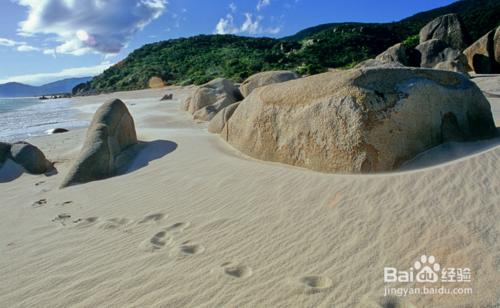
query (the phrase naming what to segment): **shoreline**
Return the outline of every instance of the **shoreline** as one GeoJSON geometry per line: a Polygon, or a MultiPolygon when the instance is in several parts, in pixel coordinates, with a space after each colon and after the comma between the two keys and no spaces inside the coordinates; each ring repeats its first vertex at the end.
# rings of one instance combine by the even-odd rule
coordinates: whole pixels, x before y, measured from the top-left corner
{"type": "MultiPolygon", "coordinates": [[[[145,141],[145,151],[141,152],[128,172],[116,177],[61,189],[59,185],[79,152],[85,135],[85,129],[29,139],[56,163],[57,173],[50,176],[19,175],[15,180],[0,184],[0,276],[0,302],[9,307],[34,306],[66,307],[181,306],[320,306],[333,302],[340,306],[377,307],[384,293],[383,268],[389,266],[405,269],[424,253],[433,255],[442,266],[470,267],[473,275],[471,296],[412,296],[400,298],[398,303],[420,306],[454,307],[458,305],[484,306],[499,295],[495,282],[499,279],[497,259],[500,245],[494,238],[500,214],[498,206],[500,181],[496,167],[500,158],[500,147],[496,145],[479,153],[427,168],[410,171],[369,175],[343,175],[322,173],[296,167],[247,158],[179,109],[180,102],[190,93],[190,88],[164,88],[157,90],[124,92],[81,98],[74,103],[82,119],[89,120],[95,111],[107,98],[116,97],[124,100],[134,118],[139,140],[145,141]],[[173,101],[159,101],[166,91],[175,95],[173,101]]],[[[496,111],[500,102],[496,101],[491,105],[496,111]]]]}

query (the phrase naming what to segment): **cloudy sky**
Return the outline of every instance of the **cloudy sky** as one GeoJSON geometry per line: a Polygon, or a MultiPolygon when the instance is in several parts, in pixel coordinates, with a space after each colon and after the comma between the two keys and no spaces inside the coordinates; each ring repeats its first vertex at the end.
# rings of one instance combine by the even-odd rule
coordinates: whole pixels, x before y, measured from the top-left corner
{"type": "Polygon", "coordinates": [[[0,30],[0,83],[15,81],[37,85],[68,77],[94,75],[122,59],[129,53],[147,43],[173,38],[212,33],[280,37],[293,34],[304,28],[324,23],[349,21],[378,22],[396,21],[418,12],[450,4],[453,0],[315,0],[0,0],[0,19],[2,23],[0,30]]]}

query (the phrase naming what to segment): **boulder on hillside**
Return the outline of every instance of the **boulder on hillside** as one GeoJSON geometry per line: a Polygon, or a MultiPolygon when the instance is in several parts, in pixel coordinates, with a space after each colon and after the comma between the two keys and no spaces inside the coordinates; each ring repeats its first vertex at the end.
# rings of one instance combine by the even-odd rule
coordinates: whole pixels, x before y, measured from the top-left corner
{"type": "Polygon", "coordinates": [[[10,148],[10,158],[15,162],[23,167],[26,172],[33,174],[43,174],[49,171],[53,168],[53,164],[47,160],[44,154],[40,149],[33,145],[26,142],[17,142],[12,144],[10,148]]]}
{"type": "Polygon", "coordinates": [[[129,111],[124,103],[118,99],[113,99],[106,102],[99,108],[95,114],[88,130],[84,144],[79,156],[61,185],[62,188],[73,185],[86,183],[92,181],[106,178],[115,175],[116,171],[124,162],[126,157],[125,150],[137,143],[137,139],[134,121],[129,111]]]}
{"type": "Polygon", "coordinates": [[[230,80],[218,78],[197,88],[193,94],[185,100],[180,108],[193,114],[194,118],[203,121],[209,121],[222,109],[241,100],[242,96],[239,90],[230,80]]]}
{"type": "Polygon", "coordinates": [[[397,168],[404,162],[429,149],[442,143],[461,136],[465,141],[495,137],[496,131],[489,102],[474,83],[461,74],[444,71],[410,68],[368,68],[321,74],[257,89],[238,106],[221,133],[229,143],[246,154],[259,159],[289,164],[325,172],[357,173],[390,171],[397,168]]]}
{"type": "Polygon", "coordinates": [[[468,46],[469,37],[457,15],[455,14],[448,14],[439,17],[433,20],[421,29],[420,34],[420,43],[426,42],[432,39],[437,39],[442,41],[446,43],[452,48],[456,49],[460,51],[464,50],[468,46]]]}
{"type": "Polygon", "coordinates": [[[479,74],[483,74],[500,73],[500,26],[489,32],[474,43],[464,51],[470,69],[479,74]]]}
{"type": "Polygon", "coordinates": [[[151,77],[148,82],[148,87],[154,89],[158,88],[162,88],[166,86],[165,82],[160,77],[154,76],[155,77],[151,77]]]}
{"type": "Polygon", "coordinates": [[[299,77],[295,72],[289,71],[267,71],[265,72],[258,73],[249,77],[241,84],[240,89],[241,92],[244,97],[247,97],[254,89],[271,84],[283,82],[299,78],[299,77]]]}
{"type": "Polygon", "coordinates": [[[217,133],[221,133],[224,127],[232,115],[239,105],[240,104],[239,102],[228,106],[217,113],[215,117],[209,122],[208,129],[209,132],[219,134],[217,133]]]}

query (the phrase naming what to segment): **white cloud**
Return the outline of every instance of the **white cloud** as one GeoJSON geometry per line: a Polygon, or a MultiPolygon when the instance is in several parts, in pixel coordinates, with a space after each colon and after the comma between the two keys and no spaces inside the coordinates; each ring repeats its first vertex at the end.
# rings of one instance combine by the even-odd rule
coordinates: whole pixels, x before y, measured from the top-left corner
{"type": "Polygon", "coordinates": [[[0,46],[12,47],[18,45],[22,44],[22,42],[19,42],[12,40],[4,38],[0,38],[0,46]]]}
{"type": "Polygon", "coordinates": [[[25,44],[27,45],[20,45],[17,47],[17,51],[24,52],[26,52],[39,51],[40,49],[36,47],[29,45],[25,44]]]}
{"type": "Polygon", "coordinates": [[[251,13],[245,13],[245,20],[241,27],[240,32],[245,32],[251,34],[257,34],[262,32],[262,27],[261,29],[260,23],[262,19],[263,18],[259,16],[254,20],[251,13]]]}
{"type": "Polygon", "coordinates": [[[67,78],[80,77],[93,76],[97,75],[101,73],[106,69],[112,65],[108,62],[105,62],[98,65],[90,67],[86,67],[72,68],[65,69],[58,72],[50,73],[41,73],[25,75],[14,76],[4,79],[0,80],[0,84],[11,82],[19,82],[28,84],[33,85],[40,85],[44,84],[58,80],[67,78]]]}
{"type": "Polygon", "coordinates": [[[231,14],[227,14],[225,18],[221,18],[217,24],[215,29],[215,33],[218,34],[235,34],[240,32],[239,28],[235,26],[234,22],[234,18],[231,14]]]}
{"type": "Polygon", "coordinates": [[[256,7],[258,12],[259,11],[263,8],[270,5],[271,0],[258,0],[257,7],[256,7]]]}
{"type": "Polygon", "coordinates": [[[229,4],[229,7],[232,13],[235,13],[237,11],[237,7],[235,3],[233,3],[233,2],[229,4]]]}
{"type": "Polygon", "coordinates": [[[251,13],[244,13],[245,19],[241,26],[236,25],[232,14],[227,14],[226,17],[220,19],[215,28],[214,33],[219,34],[248,34],[252,35],[263,34],[277,34],[281,31],[281,27],[276,27],[266,28],[262,26],[262,22],[264,18],[262,16],[258,16],[254,18],[251,13]]]}
{"type": "Polygon", "coordinates": [[[140,30],[163,13],[167,5],[167,0],[42,0],[15,0],[21,5],[28,8],[28,18],[20,23],[19,34],[29,36],[44,34],[54,36],[59,43],[54,51],[58,53],[81,55],[89,52],[116,53],[120,51],[136,32],[140,30]]]}

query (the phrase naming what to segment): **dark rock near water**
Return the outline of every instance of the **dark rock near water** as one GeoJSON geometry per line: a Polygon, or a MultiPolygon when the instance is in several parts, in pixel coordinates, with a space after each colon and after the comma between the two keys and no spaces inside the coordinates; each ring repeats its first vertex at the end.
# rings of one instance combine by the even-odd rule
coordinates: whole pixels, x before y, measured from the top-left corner
{"type": "Polygon", "coordinates": [[[26,172],[33,174],[43,174],[51,170],[53,166],[51,162],[47,160],[43,152],[35,146],[30,144],[26,142],[18,142],[11,145],[10,152],[10,156],[16,163],[20,165],[24,168],[26,172]]]}

